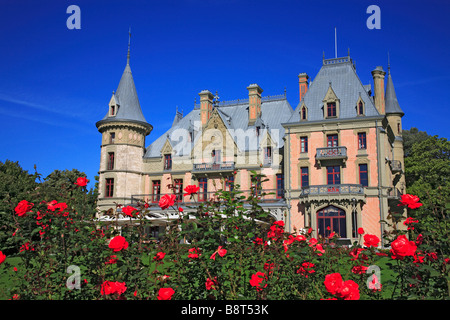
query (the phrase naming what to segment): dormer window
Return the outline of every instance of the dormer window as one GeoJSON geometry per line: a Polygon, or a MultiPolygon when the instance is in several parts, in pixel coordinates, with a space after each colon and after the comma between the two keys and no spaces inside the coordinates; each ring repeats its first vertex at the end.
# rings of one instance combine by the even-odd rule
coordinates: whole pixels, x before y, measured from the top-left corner
{"type": "Polygon", "coordinates": [[[306,106],[302,106],[301,110],[300,115],[301,120],[307,120],[307,111],[306,106]]]}
{"type": "Polygon", "coordinates": [[[164,170],[171,170],[172,168],[172,155],[170,154],[165,154],[164,157],[164,170]]]}
{"type": "Polygon", "coordinates": [[[364,114],[364,110],[363,103],[360,101],[358,105],[358,115],[362,115],[364,114]]]}
{"type": "Polygon", "coordinates": [[[323,108],[322,106],[324,118],[337,118],[339,117],[340,101],[339,99],[333,90],[331,82],[330,82],[328,90],[324,98],[323,103],[323,108]]]}
{"type": "Polygon", "coordinates": [[[358,116],[364,116],[365,114],[365,105],[362,99],[361,98],[360,96],[359,98],[356,105],[356,111],[358,116]]]}
{"type": "Polygon", "coordinates": [[[110,108],[110,116],[115,116],[115,105],[111,105],[110,108]]]}

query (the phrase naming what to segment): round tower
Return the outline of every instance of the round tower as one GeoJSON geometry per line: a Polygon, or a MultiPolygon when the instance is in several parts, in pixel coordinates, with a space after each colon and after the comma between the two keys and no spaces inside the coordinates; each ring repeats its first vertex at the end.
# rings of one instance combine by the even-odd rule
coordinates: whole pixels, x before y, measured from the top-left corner
{"type": "Polygon", "coordinates": [[[108,110],[104,118],[96,123],[96,127],[102,135],[99,177],[99,190],[98,207],[100,211],[105,211],[111,208],[115,208],[115,203],[124,205],[130,203],[132,195],[140,194],[143,186],[142,172],[143,158],[145,150],[145,137],[150,134],[153,128],[146,120],[141,109],[130,67],[130,45],[128,48],[127,63],[116,91],[112,95],[108,105],[108,110]]]}

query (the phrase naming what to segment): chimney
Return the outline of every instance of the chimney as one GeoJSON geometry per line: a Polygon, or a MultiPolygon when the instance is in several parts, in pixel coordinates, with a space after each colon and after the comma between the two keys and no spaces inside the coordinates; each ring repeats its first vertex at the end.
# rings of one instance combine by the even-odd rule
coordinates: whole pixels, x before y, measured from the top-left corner
{"type": "Polygon", "coordinates": [[[212,113],[213,101],[214,96],[213,95],[209,90],[203,90],[199,93],[200,99],[200,113],[202,126],[205,126],[210,118],[212,113]]]}
{"type": "Polygon", "coordinates": [[[381,66],[377,66],[371,73],[372,73],[374,84],[374,102],[375,106],[379,112],[381,114],[385,114],[385,97],[384,80],[386,72],[385,72],[381,66]]]}
{"type": "Polygon", "coordinates": [[[264,91],[256,84],[252,84],[247,87],[247,88],[249,92],[249,125],[253,125],[258,118],[260,117],[261,113],[261,93],[264,91]]]}
{"type": "Polygon", "coordinates": [[[299,101],[301,102],[308,89],[308,80],[309,78],[307,74],[305,73],[301,73],[298,75],[299,81],[299,96],[300,100],[299,101]]]}

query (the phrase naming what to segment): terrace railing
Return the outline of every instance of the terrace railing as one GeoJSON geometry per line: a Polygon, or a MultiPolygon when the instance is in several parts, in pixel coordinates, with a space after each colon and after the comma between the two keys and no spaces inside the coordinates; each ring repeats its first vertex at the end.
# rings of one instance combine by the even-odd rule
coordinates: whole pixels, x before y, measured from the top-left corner
{"type": "Polygon", "coordinates": [[[314,185],[304,188],[302,188],[300,196],[302,197],[312,195],[323,195],[344,194],[351,194],[364,195],[364,189],[362,185],[358,184],[336,184],[334,185],[314,185]]]}
{"type": "MultiPolygon", "coordinates": [[[[243,202],[245,203],[249,196],[253,195],[256,196],[261,203],[274,203],[284,201],[284,190],[280,189],[265,189],[263,190],[243,190],[235,196],[238,197],[244,197],[243,202]]],[[[196,194],[184,196],[184,193],[175,193],[176,198],[175,203],[181,206],[195,206],[207,201],[219,201],[219,197],[216,191],[212,192],[199,192],[196,194]]],[[[146,203],[150,208],[154,207],[159,208],[159,200],[166,194],[139,194],[137,195],[132,195],[131,200],[131,205],[136,205],[139,203],[143,204],[146,203]]],[[[175,194],[173,193],[167,193],[170,195],[175,194]]]]}

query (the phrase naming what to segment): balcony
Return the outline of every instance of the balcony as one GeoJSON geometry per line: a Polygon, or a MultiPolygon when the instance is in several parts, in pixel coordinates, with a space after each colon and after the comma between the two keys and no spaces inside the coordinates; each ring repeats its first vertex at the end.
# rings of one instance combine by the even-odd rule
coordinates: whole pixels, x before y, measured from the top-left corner
{"type": "Polygon", "coordinates": [[[193,172],[202,172],[223,171],[234,171],[235,167],[234,162],[223,162],[219,163],[208,163],[194,164],[193,167],[193,172]]]}
{"type": "Polygon", "coordinates": [[[390,163],[391,171],[394,173],[401,173],[402,171],[402,165],[401,161],[397,160],[392,160],[390,163]]]}
{"type": "Polygon", "coordinates": [[[355,198],[358,200],[364,200],[365,197],[364,188],[361,184],[337,184],[335,185],[314,185],[301,189],[300,195],[299,195],[301,202],[307,202],[311,200],[329,199],[338,200],[350,200],[355,198]]]}
{"type": "MultiPolygon", "coordinates": [[[[241,200],[245,203],[252,194],[262,203],[267,203],[265,204],[285,202],[283,189],[265,189],[263,190],[242,190],[236,193],[236,198],[245,197],[241,200]]],[[[190,196],[184,196],[184,193],[178,193],[176,194],[175,206],[196,206],[205,202],[206,201],[225,201],[220,199],[219,200],[220,191],[215,191],[213,192],[199,192],[190,196]]],[[[150,209],[159,209],[159,200],[166,194],[141,194],[137,195],[132,195],[131,200],[131,205],[136,205],[139,203],[143,204],[146,203],[150,209]]],[[[169,193],[171,196],[173,193],[169,193]]]]}
{"type": "Polygon", "coordinates": [[[388,199],[393,201],[400,200],[401,198],[402,192],[397,188],[390,188],[388,192],[388,199]]]}
{"type": "Polygon", "coordinates": [[[364,194],[364,188],[359,184],[338,184],[334,185],[315,185],[307,187],[302,189],[300,196],[317,195],[341,194],[364,194]]]}
{"type": "Polygon", "coordinates": [[[321,162],[328,160],[342,160],[344,163],[347,159],[347,147],[343,146],[338,146],[334,147],[318,148],[316,150],[316,159],[321,165],[321,162]]]}

